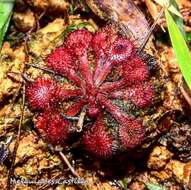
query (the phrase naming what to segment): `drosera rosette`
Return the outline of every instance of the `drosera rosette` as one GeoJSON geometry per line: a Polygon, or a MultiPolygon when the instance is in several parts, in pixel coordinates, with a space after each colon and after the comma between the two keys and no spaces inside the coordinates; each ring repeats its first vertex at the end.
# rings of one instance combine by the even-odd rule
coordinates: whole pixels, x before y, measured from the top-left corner
{"type": "MultiPolygon", "coordinates": [[[[68,118],[73,117],[79,118],[81,110],[85,110],[86,114],[84,121],[85,129],[82,128],[82,144],[85,150],[96,157],[105,158],[112,157],[116,151],[121,152],[120,147],[124,150],[128,150],[137,147],[144,141],[145,131],[142,120],[133,113],[126,112],[124,109],[115,103],[116,100],[132,104],[139,110],[143,110],[154,104],[152,103],[155,96],[155,88],[151,76],[152,68],[154,68],[149,61],[152,56],[142,56],[137,50],[137,48],[131,40],[119,35],[117,29],[111,25],[102,28],[94,34],[85,29],[78,29],[68,34],[63,45],[57,48],[47,57],[46,62],[48,67],[63,77],[73,86],[73,90],[66,89],[57,82],[52,79],[37,79],[33,84],[29,85],[27,92],[27,96],[29,103],[33,109],[41,111],[36,127],[43,129],[49,140],[54,144],[61,143],[65,138],[64,134],[66,134],[65,129],[70,127],[73,122],[68,118]],[[108,125],[104,118],[108,116],[117,122],[117,129],[108,129],[108,125]],[[65,105],[67,102],[68,104],[64,110],[60,109],[60,105],[65,105]],[[61,119],[61,113],[68,117],[61,119]],[[54,118],[58,121],[52,120],[49,118],[54,118]],[[46,115],[48,110],[49,116],[46,115]],[[56,128],[60,126],[60,130],[56,128]],[[115,147],[118,143],[118,148],[115,147]],[[42,124],[41,120],[45,123],[42,124]]],[[[152,58],[152,64],[154,63],[152,58]]]]}

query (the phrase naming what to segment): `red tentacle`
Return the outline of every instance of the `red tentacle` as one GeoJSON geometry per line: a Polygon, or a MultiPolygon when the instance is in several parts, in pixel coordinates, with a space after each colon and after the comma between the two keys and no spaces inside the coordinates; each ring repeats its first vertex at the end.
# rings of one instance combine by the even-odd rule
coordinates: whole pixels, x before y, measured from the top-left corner
{"type": "Polygon", "coordinates": [[[92,74],[89,67],[88,56],[87,58],[88,50],[89,46],[92,39],[92,35],[89,31],[85,30],[77,30],[71,33],[70,33],[66,40],[66,45],[68,48],[71,54],[77,58],[79,62],[79,69],[81,76],[85,81],[87,86],[92,90],[94,85],[93,82],[92,74]]]}
{"type": "Polygon", "coordinates": [[[128,119],[127,118],[127,116],[122,110],[121,112],[120,108],[112,103],[111,100],[110,100],[104,96],[100,94],[97,97],[100,103],[106,110],[107,111],[120,123],[123,123],[124,122],[124,118],[128,119]]]}
{"type": "Polygon", "coordinates": [[[107,82],[103,83],[100,87],[100,91],[105,92],[111,92],[117,90],[118,90],[123,87],[125,86],[126,82],[127,81],[123,79],[125,78],[121,79],[117,81],[111,82],[107,82]]]}
{"type": "Polygon", "coordinates": [[[83,94],[81,90],[81,89],[68,90],[64,89],[64,90],[61,89],[59,93],[59,96],[63,99],[61,100],[65,100],[73,98],[80,96],[84,95],[83,94]]]}

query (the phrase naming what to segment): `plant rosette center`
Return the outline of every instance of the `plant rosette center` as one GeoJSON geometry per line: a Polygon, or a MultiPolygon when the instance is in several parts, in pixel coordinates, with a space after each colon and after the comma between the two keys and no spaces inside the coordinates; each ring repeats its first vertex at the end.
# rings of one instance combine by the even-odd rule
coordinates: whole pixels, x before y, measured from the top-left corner
{"type": "Polygon", "coordinates": [[[69,89],[64,88],[62,84],[52,79],[42,78],[38,78],[32,83],[28,84],[26,93],[29,104],[32,109],[40,112],[35,124],[38,129],[43,131],[45,138],[49,143],[66,145],[72,132],[71,128],[72,124],[72,120],[62,117],[62,113],[70,117],[79,117],[81,111],[86,107],[86,116],[88,119],[84,121],[86,123],[82,132],[82,143],[85,150],[96,157],[103,158],[111,157],[114,153],[131,149],[136,147],[143,142],[145,135],[145,129],[140,118],[129,111],[127,111],[117,103],[121,102],[127,107],[130,105],[137,110],[144,110],[152,105],[155,94],[154,85],[151,79],[151,72],[149,60],[137,53],[137,49],[132,41],[119,35],[115,28],[109,25],[102,28],[94,34],[84,29],[79,29],[69,33],[65,40],[63,45],[55,49],[47,58],[47,67],[65,78],[73,88],[69,89]],[[65,102],[70,102],[63,111],[59,106],[65,102]],[[109,117],[113,121],[112,125],[108,123],[109,117]]]}

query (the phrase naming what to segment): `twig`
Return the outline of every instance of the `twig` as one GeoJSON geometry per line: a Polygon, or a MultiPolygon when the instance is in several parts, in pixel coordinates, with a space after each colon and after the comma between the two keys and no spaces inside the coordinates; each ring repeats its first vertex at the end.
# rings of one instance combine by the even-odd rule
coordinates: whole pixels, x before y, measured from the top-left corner
{"type": "Polygon", "coordinates": [[[85,117],[86,113],[86,107],[85,105],[82,109],[82,111],[80,113],[79,119],[77,125],[77,132],[81,132],[82,130],[85,117]]]}
{"type": "Polygon", "coordinates": [[[28,77],[26,73],[25,73],[23,74],[22,75],[23,79],[28,82],[33,83],[35,81],[33,80],[32,79],[28,77]]]}
{"type": "MultiPolygon", "coordinates": [[[[78,178],[82,178],[80,176],[75,170],[70,163],[67,158],[63,153],[64,152],[59,151],[59,154],[68,167],[72,173],[72,174],[78,178]]],[[[85,184],[84,183],[83,188],[81,187],[82,185],[77,184],[75,185],[79,185],[78,186],[80,189],[89,190],[88,186],[85,184]]]]}
{"type": "Polygon", "coordinates": [[[79,174],[78,174],[72,166],[67,158],[63,153],[64,152],[59,151],[59,154],[60,156],[66,164],[72,173],[72,174],[78,178],[80,178],[79,174]]]}
{"type": "Polygon", "coordinates": [[[62,113],[61,114],[63,118],[73,121],[78,121],[76,127],[77,125],[77,130],[75,131],[79,132],[83,131],[82,130],[85,117],[86,113],[86,107],[83,107],[82,111],[80,113],[79,117],[74,117],[68,116],[62,113]]]}
{"type": "Polygon", "coordinates": [[[79,117],[76,117],[68,116],[63,113],[61,113],[61,116],[65,119],[73,121],[79,121],[79,117]]]}
{"type": "Polygon", "coordinates": [[[152,34],[153,31],[158,23],[159,20],[162,16],[163,15],[166,8],[164,6],[160,11],[157,17],[151,27],[143,42],[140,47],[139,46],[138,53],[139,53],[143,50],[149,39],[152,34]]]}
{"type": "Polygon", "coordinates": [[[24,63],[28,66],[30,66],[43,71],[53,75],[54,79],[57,80],[59,79],[55,77],[58,77],[56,76],[62,77],[64,76],[46,67],[43,67],[33,63],[24,63]]]}
{"type": "Polygon", "coordinates": [[[16,157],[16,155],[19,144],[21,132],[22,123],[24,118],[25,101],[25,84],[23,84],[23,95],[22,99],[21,112],[21,118],[20,118],[18,130],[17,135],[16,141],[13,152],[13,156],[10,170],[9,170],[8,174],[7,189],[9,190],[9,189],[11,190],[11,186],[10,182],[11,178],[12,177],[14,172],[14,168],[16,157]]]}
{"type": "Polygon", "coordinates": [[[45,67],[40,66],[35,64],[30,63],[26,63],[26,65],[31,66],[40,70],[50,73],[56,75],[54,74],[58,74],[56,73],[52,70],[45,67]]]}

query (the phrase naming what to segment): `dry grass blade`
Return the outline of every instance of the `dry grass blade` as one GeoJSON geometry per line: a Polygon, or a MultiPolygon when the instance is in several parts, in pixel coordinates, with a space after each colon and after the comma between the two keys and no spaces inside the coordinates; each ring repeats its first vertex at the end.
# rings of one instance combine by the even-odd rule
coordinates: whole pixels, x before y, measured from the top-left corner
{"type": "Polygon", "coordinates": [[[21,129],[24,118],[25,101],[25,84],[23,84],[23,93],[22,100],[21,111],[21,115],[19,123],[18,130],[17,134],[16,141],[13,152],[13,156],[10,171],[9,169],[8,175],[7,188],[8,190],[11,189],[11,185],[10,183],[11,177],[12,177],[14,172],[14,168],[16,157],[17,150],[19,145],[20,137],[21,133],[21,129]]]}
{"type": "Polygon", "coordinates": [[[179,87],[182,94],[189,105],[191,108],[191,97],[189,93],[188,94],[189,89],[186,90],[182,84],[180,87],[179,87]]]}
{"type": "Polygon", "coordinates": [[[165,9],[164,6],[159,13],[155,21],[151,27],[143,42],[140,47],[139,46],[138,52],[141,52],[143,50],[149,39],[152,34],[152,33],[156,26],[158,22],[164,13],[165,9]]]}

